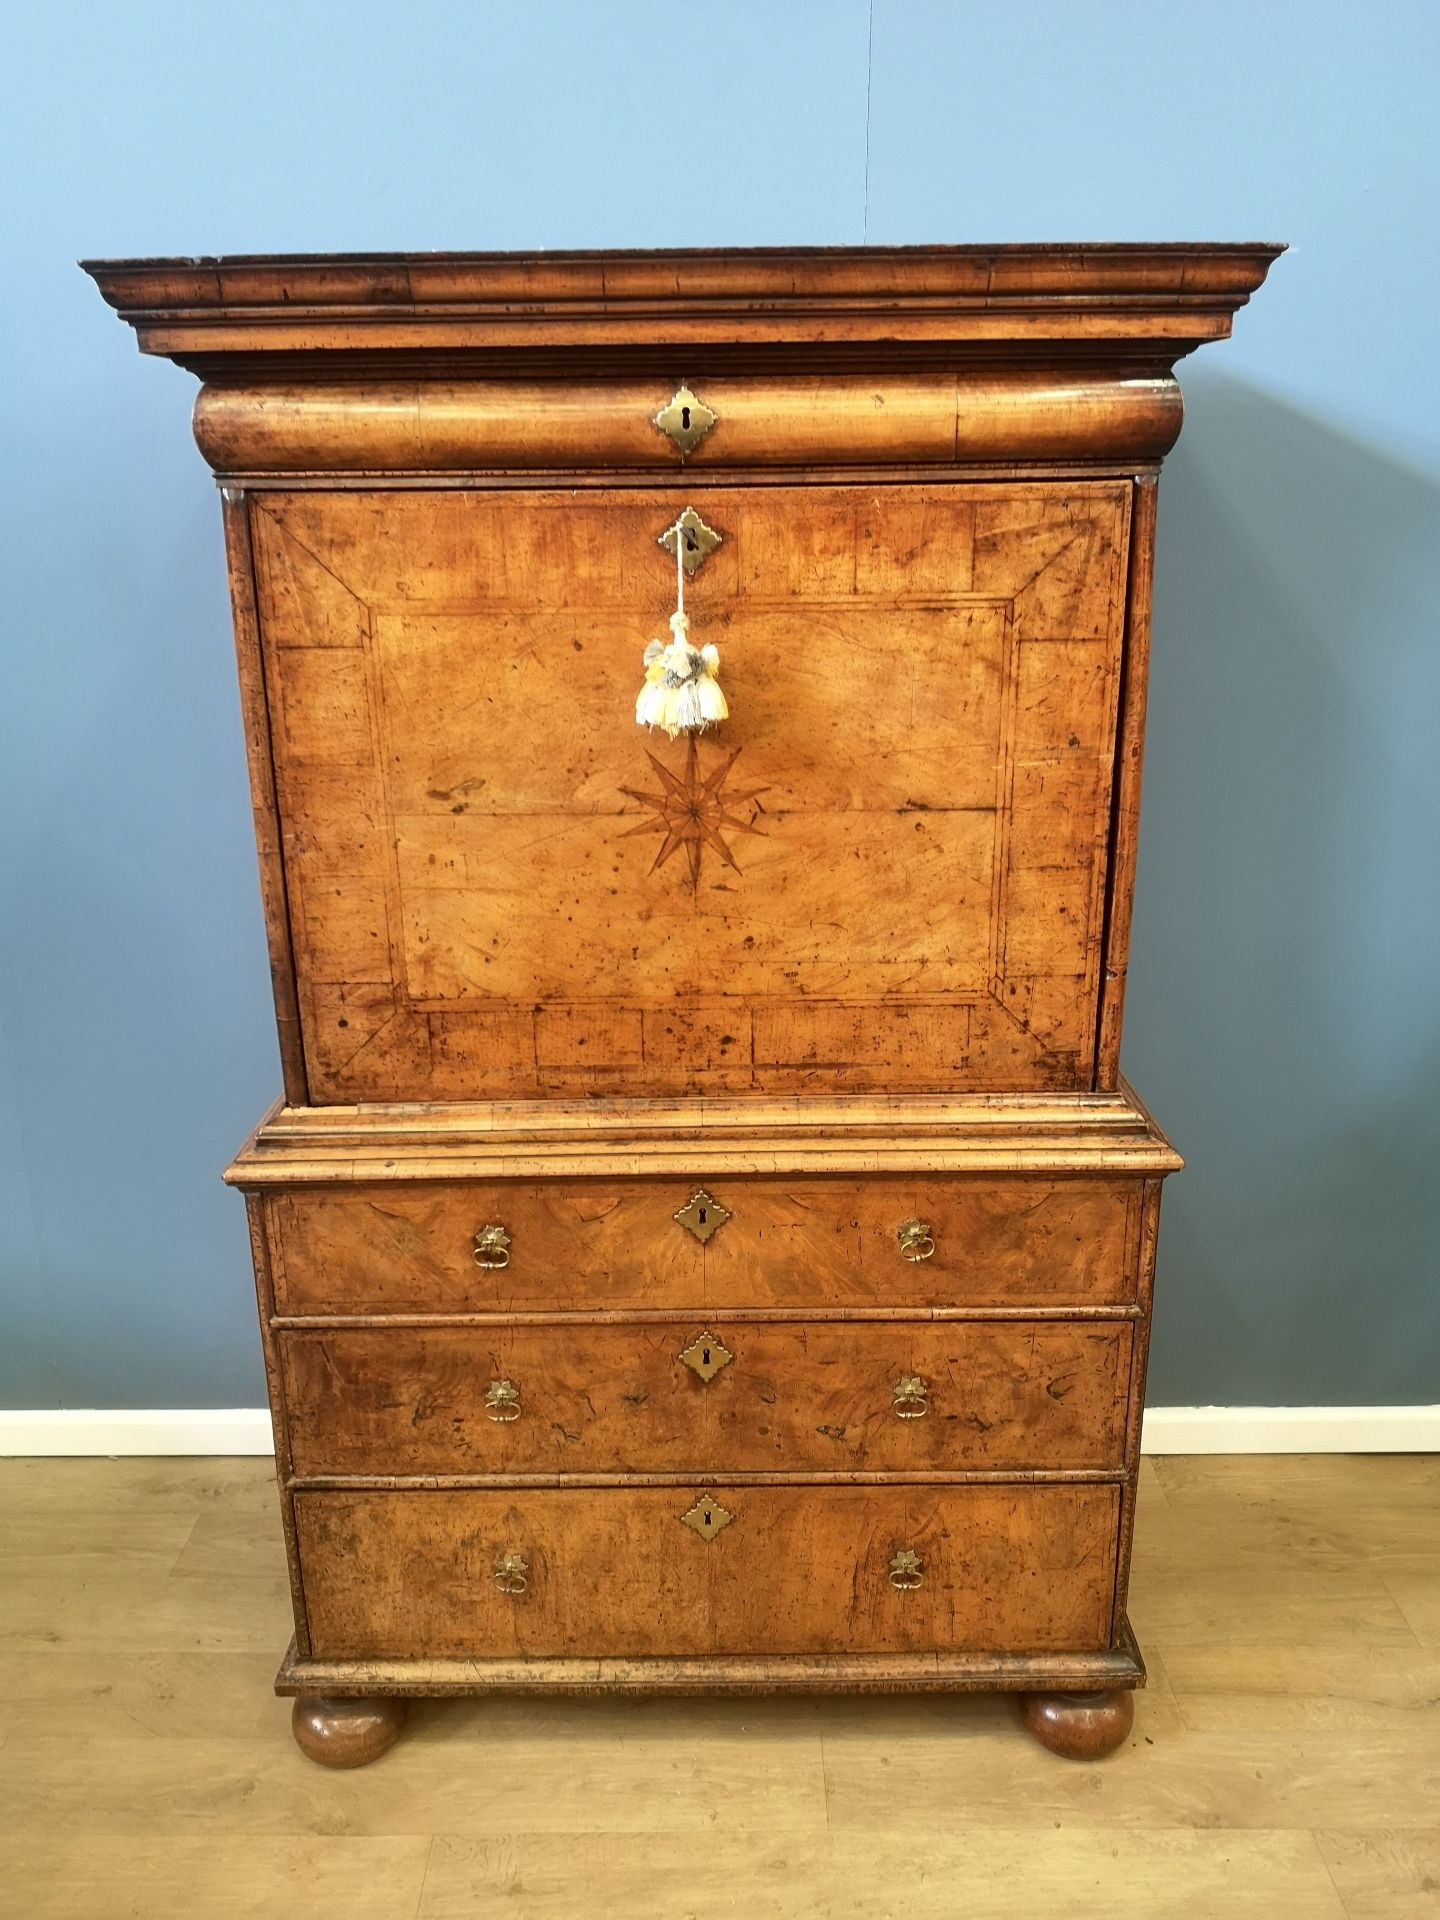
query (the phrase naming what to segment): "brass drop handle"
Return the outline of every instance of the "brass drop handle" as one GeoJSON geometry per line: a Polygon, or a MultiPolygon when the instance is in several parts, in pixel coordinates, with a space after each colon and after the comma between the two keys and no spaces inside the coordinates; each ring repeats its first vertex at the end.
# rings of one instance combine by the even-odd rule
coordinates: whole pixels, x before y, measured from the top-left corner
{"type": "Polygon", "coordinates": [[[892,1387],[892,1410],[898,1418],[908,1420],[925,1418],[929,1410],[929,1390],[925,1381],[919,1375],[905,1375],[896,1380],[892,1387]]]}
{"type": "Polygon", "coordinates": [[[936,1250],[935,1242],[928,1223],[919,1219],[911,1219],[901,1225],[897,1232],[897,1238],[901,1255],[906,1261],[919,1262],[931,1258],[936,1250]]]}
{"type": "Polygon", "coordinates": [[[486,1392],[484,1404],[489,1418],[496,1423],[510,1423],[520,1418],[523,1412],[523,1404],[520,1389],[508,1379],[498,1379],[491,1382],[486,1392]]]}
{"type": "Polygon", "coordinates": [[[494,1583],[501,1592],[512,1597],[523,1596],[528,1590],[529,1564],[519,1551],[508,1551],[496,1554],[493,1575],[494,1583]]]}
{"type": "Polygon", "coordinates": [[[503,1225],[489,1224],[477,1230],[474,1239],[473,1258],[477,1266],[487,1269],[502,1269],[509,1266],[511,1239],[503,1225]]]}
{"type": "Polygon", "coordinates": [[[896,1550],[889,1563],[889,1583],[899,1591],[913,1591],[920,1588],[923,1583],[924,1573],[923,1563],[919,1555],[912,1549],[896,1550]]]}

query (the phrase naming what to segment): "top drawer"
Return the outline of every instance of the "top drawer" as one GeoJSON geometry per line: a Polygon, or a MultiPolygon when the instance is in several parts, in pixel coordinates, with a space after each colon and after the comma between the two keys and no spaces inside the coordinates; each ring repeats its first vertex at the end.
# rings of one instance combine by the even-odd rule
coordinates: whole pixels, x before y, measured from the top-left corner
{"type": "Polygon", "coordinates": [[[716,1177],[707,1188],[671,1180],[412,1183],[281,1190],[267,1200],[277,1310],[284,1315],[515,1312],[567,1309],[785,1309],[1108,1304],[1135,1298],[1141,1191],[1138,1179],[1030,1176],[904,1178],[716,1177]]]}
{"type": "Polygon", "coordinates": [[[1116,717],[1124,632],[1131,489],[1127,481],[718,486],[263,493],[248,506],[289,927],[309,1104],[574,1096],[1075,1090],[1093,1085],[1116,717]],[[685,588],[694,645],[717,644],[730,718],[696,744],[635,725],[645,643],[664,632],[676,593],[674,559],[657,540],[689,508],[720,540],[685,588]]]}

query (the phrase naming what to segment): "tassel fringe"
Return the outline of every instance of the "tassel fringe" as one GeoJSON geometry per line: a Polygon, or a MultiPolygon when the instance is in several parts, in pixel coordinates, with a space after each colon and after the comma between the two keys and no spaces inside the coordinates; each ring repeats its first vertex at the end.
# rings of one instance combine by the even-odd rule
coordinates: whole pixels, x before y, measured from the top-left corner
{"type": "Polygon", "coordinates": [[[719,655],[713,644],[697,650],[688,641],[688,618],[681,610],[670,617],[671,642],[651,641],[644,651],[645,684],[636,702],[636,723],[662,729],[670,738],[699,732],[727,718],[729,709],[718,679],[719,655]]]}

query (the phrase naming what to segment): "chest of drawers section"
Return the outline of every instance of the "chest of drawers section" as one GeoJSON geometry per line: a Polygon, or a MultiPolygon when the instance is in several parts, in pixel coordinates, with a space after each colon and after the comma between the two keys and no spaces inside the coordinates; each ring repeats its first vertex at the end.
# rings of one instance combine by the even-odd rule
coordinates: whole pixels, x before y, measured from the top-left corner
{"type": "Polygon", "coordinates": [[[1123,1580],[1159,1177],[1174,1161],[1157,1137],[1141,1133],[1141,1165],[1122,1171],[708,1172],[635,1177],[354,1179],[292,1184],[274,1173],[252,1197],[276,1394],[283,1416],[289,1533],[307,1660],[316,1670],[365,1663],[533,1661],[559,1685],[573,1659],[719,1663],[745,1656],[751,1682],[784,1683],[800,1661],[844,1684],[870,1658],[913,1685],[954,1677],[955,1664],[1059,1655],[1124,1662],[1123,1580]]]}

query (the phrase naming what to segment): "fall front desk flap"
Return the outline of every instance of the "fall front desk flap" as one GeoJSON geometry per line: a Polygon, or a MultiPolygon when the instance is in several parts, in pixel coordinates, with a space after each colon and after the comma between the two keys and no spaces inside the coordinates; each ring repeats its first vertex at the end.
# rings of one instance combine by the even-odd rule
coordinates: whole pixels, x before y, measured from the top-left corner
{"type": "Polygon", "coordinates": [[[522,1097],[548,1091],[1042,1090],[1092,1085],[1132,484],[1102,478],[1070,482],[252,493],[249,521],[306,1066],[312,1101],[522,1097]]]}

